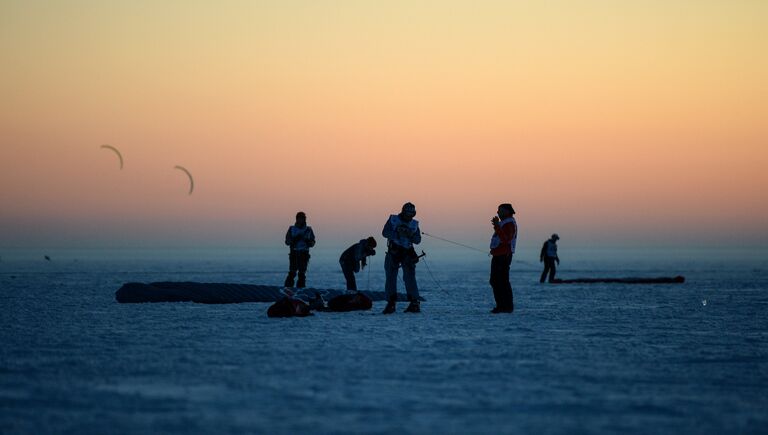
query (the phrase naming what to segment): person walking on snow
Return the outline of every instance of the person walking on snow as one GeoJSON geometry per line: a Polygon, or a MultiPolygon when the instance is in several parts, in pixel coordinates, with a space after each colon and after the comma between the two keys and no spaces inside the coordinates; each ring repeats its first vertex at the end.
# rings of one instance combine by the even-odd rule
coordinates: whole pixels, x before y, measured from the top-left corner
{"type": "Polygon", "coordinates": [[[555,233],[556,234],[552,234],[551,238],[544,242],[540,254],[540,262],[544,262],[544,269],[540,278],[540,283],[544,283],[548,273],[549,275],[549,283],[555,282],[556,264],[559,265],[560,261],[557,252],[557,242],[559,239],[559,235],[555,233]]]}

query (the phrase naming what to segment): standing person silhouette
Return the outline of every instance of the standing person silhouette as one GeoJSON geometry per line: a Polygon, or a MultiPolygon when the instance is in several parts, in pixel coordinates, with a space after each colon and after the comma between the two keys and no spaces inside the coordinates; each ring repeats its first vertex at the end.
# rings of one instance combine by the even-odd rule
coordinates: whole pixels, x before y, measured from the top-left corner
{"type": "Polygon", "coordinates": [[[510,266],[515,251],[518,229],[514,216],[515,212],[511,204],[506,203],[499,205],[497,215],[492,218],[493,233],[490,244],[490,253],[492,257],[489,283],[492,287],[496,306],[490,313],[496,314],[501,313],[512,313],[514,308],[512,288],[509,279],[510,266]]]}
{"type": "Polygon", "coordinates": [[[415,273],[415,266],[419,259],[412,245],[421,243],[421,233],[418,222],[415,218],[416,212],[415,205],[409,202],[402,206],[401,213],[389,217],[383,229],[382,234],[388,241],[388,250],[385,257],[385,291],[388,302],[382,314],[389,314],[394,313],[396,307],[397,293],[397,283],[398,269],[402,267],[406,291],[410,303],[405,312],[420,313],[419,293],[415,273]]]}
{"type": "Polygon", "coordinates": [[[540,278],[540,283],[544,283],[548,273],[549,275],[549,282],[551,283],[555,280],[556,268],[556,264],[559,265],[560,261],[557,252],[557,242],[559,239],[559,235],[555,233],[543,244],[540,255],[540,262],[544,262],[544,269],[540,278]]]}
{"type": "Polygon", "coordinates": [[[285,244],[290,247],[289,260],[289,271],[284,284],[285,288],[290,288],[294,286],[294,279],[298,271],[298,281],[296,284],[297,289],[306,287],[306,273],[310,257],[309,251],[315,244],[315,236],[311,227],[307,225],[305,213],[300,211],[296,215],[296,219],[295,224],[289,227],[285,237],[285,244]]]}

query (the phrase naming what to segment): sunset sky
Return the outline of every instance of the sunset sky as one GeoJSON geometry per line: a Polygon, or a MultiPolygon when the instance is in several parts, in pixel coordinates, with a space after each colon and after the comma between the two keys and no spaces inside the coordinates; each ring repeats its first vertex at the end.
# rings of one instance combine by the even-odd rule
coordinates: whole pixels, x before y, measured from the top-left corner
{"type": "Polygon", "coordinates": [[[572,245],[768,245],[768,0],[523,1],[21,1],[0,2],[0,247],[51,246],[213,245],[278,246],[296,211],[305,210],[322,243],[341,246],[371,233],[378,237],[385,219],[406,201],[415,202],[423,230],[481,247],[487,245],[490,219],[500,202],[511,202],[517,210],[522,243],[538,244],[555,230],[572,245]],[[174,165],[186,166],[196,178],[195,193],[187,195],[188,179],[174,165]],[[120,171],[117,157],[101,146],[108,143],[122,150],[126,166],[120,171]]]}

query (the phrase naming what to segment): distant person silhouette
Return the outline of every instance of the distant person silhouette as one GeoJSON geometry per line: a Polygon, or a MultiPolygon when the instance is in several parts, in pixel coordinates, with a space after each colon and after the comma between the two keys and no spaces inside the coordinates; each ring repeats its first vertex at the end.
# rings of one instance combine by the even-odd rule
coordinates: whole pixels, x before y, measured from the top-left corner
{"type": "Polygon", "coordinates": [[[309,249],[315,246],[315,236],[311,227],[306,224],[306,214],[300,211],[296,215],[296,220],[295,224],[289,227],[285,237],[285,244],[290,247],[289,262],[289,271],[284,284],[285,287],[289,288],[294,286],[294,279],[298,272],[298,280],[296,284],[297,289],[306,287],[306,273],[310,257],[309,249]]]}
{"type": "Polygon", "coordinates": [[[373,236],[366,239],[362,239],[357,243],[346,249],[341,255],[339,260],[346,282],[346,290],[358,291],[356,283],[355,274],[366,267],[367,263],[367,257],[376,254],[375,250],[377,243],[373,236]]]}
{"type": "Polygon", "coordinates": [[[555,280],[556,268],[556,264],[559,265],[560,261],[557,252],[557,241],[560,239],[558,234],[554,233],[543,245],[540,254],[540,262],[544,262],[544,269],[540,278],[540,283],[544,283],[548,273],[549,275],[549,282],[551,283],[555,280]]]}
{"type": "Polygon", "coordinates": [[[419,228],[418,221],[414,219],[416,212],[415,205],[409,202],[402,206],[401,213],[389,217],[383,229],[382,234],[388,241],[387,245],[388,249],[385,258],[385,291],[388,302],[382,314],[390,314],[395,312],[397,296],[397,282],[398,270],[402,266],[405,286],[410,303],[404,312],[420,313],[419,293],[415,273],[415,265],[419,261],[413,245],[421,243],[421,232],[419,228]]]}
{"type": "Polygon", "coordinates": [[[501,313],[512,313],[514,308],[512,288],[509,279],[510,266],[515,251],[518,229],[514,216],[515,211],[511,204],[505,203],[498,206],[497,215],[492,218],[493,233],[490,244],[490,253],[492,257],[489,283],[492,287],[496,306],[490,313],[496,314],[501,313]]]}

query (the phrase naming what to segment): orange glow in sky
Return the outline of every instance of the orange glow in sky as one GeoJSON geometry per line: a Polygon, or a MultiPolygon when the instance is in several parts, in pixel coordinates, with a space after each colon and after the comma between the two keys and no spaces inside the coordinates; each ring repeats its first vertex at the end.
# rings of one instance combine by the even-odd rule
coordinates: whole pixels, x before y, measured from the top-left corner
{"type": "Polygon", "coordinates": [[[580,244],[768,244],[768,1],[682,0],[630,2],[571,0],[540,2],[486,1],[412,1],[38,2],[9,0],[0,5],[0,244],[7,246],[48,245],[201,244],[278,245],[296,210],[306,211],[321,240],[340,245],[380,231],[385,219],[406,201],[414,201],[424,230],[484,247],[489,235],[488,221],[500,202],[512,202],[517,211],[522,240],[538,243],[554,230],[580,244]],[[189,196],[187,178],[173,166],[182,165],[195,174],[195,192],[189,196]],[[98,147],[111,143],[123,152],[126,167],[120,171],[115,154],[98,147]]]}

